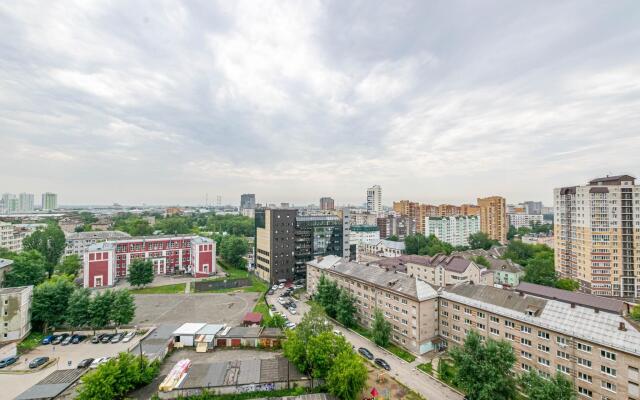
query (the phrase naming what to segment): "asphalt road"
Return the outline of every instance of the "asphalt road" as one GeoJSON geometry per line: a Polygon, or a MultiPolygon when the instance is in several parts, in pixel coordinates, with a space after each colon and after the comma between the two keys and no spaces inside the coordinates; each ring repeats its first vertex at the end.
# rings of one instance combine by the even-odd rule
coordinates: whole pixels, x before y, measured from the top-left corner
{"type": "MultiPolygon", "coordinates": [[[[371,351],[375,358],[383,358],[391,367],[390,375],[406,386],[420,394],[428,400],[463,400],[463,396],[454,391],[434,378],[419,371],[414,367],[405,361],[397,357],[386,352],[367,339],[362,337],[347,329],[337,325],[336,324],[335,329],[341,332],[344,336],[355,348],[364,347],[371,351]]],[[[277,299],[284,290],[278,290],[272,295],[267,297],[269,304],[275,305],[277,310],[283,312],[287,316],[289,320],[297,324],[302,319],[302,315],[311,308],[303,301],[296,301],[297,313],[293,315],[278,303],[277,299]]]]}

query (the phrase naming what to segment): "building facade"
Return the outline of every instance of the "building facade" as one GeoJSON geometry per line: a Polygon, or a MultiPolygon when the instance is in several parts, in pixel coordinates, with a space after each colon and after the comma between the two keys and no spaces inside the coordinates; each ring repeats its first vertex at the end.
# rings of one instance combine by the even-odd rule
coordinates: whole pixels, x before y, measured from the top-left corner
{"type": "Polygon", "coordinates": [[[183,273],[189,273],[196,277],[206,277],[216,273],[216,244],[213,240],[199,236],[187,235],[174,236],[168,235],[154,236],[133,237],[116,240],[111,240],[91,245],[84,256],[84,286],[90,288],[109,286],[113,286],[117,279],[122,279],[128,275],[128,269],[132,261],[136,259],[152,260],[155,275],[171,275],[183,273]]]}
{"type": "Polygon", "coordinates": [[[31,328],[31,305],[33,293],[33,286],[24,286],[22,287],[0,288],[0,343],[12,341],[21,340],[29,335],[31,328]]]}
{"type": "Polygon", "coordinates": [[[364,241],[377,241],[381,239],[379,227],[376,225],[353,225],[350,230],[349,245],[356,245],[364,241]]]}
{"type": "Polygon", "coordinates": [[[405,243],[400,241],[395,241],[381,239],[377,240],[366,240],[358,243],[356,252],[358,257],[361,256],[388,257],[398,257],[405,254],[405,243]]]}
{"type": "Polygon", "coordinates": [[[16,229],[12,224],[6,222],[0,221],[0,248],[3,248],[13,252],[18,252],[22,250],[22,237],[16,229]]]}
{"type": "Polygon", "coordinates": [[[432,287],[423,281],[376,267],[349,262],[336,257],[329,256],[309,262],[307,268],[307,290],[310,295],[316,293],[319,280],[322,275],[336,282],[338,286],[347,291],[356,298],[357,320],[360,325],[368,328],[372,327],[375,312],[378,308],[392,325],[391,341],[417,354],[422,354],[434,349],[437,336],[437,291],[432,287]]]}
{"type": "Polygon", "coordinates": [[[256,205],[255,194],[243,194],[241,195],[240,204],[240,210],[247,209],[255,209],[256,205]]]}
{"type": "Polygon", "coordinates": [[[379,185],[375,185],[367,189],[367,196],[366,200],[367,212],[372,213],[370,214],[378,215],[382,213],[382,189],[379,185]]]}
{"type": "Polygon", "coordinates": [[[3,283],[4,282],[6,273],[10,271],[12,263],[14,262],[12,260],[0,258],[0,288],[4,286],[3,283]]]}
{"type": "Polygon", "coordinates": [[[506,243],[507,241],[508,224],[506,212],[506,202],[504,198],[499,196],[493,196],[485,198],[478,198],[478,204],[480,208],[480,230],[488,235],[490,239],[496,240],[502,243],[506,243]]]}
{"type": "Polygon", "coordinates": [[[21,212],[33,212],[35,208],[34,205],[34,194],[32,193],[20,193],[18,197],[18,211],[21,212]]]}
{"type": "Polygon", "coordinates": [[[334,200],[330,197],[324,197],[320,198],[320,209],[323,210],[335,210],[335,204],[334,200]]]}
{"type": "Polygon", "coordinates": [[[270,283],[283,282],[292,278],[295,274],[295,232],[297,209],[262,208],[256,210],[255,217],[256,235],[255,258],[256,272],[257,276],[270,283]]]}
{"type": "Polygon", "coordinates": [[[46,192],[41,195],[41,201],[42,209],[45,210],[54,210],[58,208],[58,205],[57,194],[48,192],[46,192]]]}
{"type": "Polygon", "coordinates": [[[111,240],[117,240],[131,237],[128,233],[117,231],[89,231],[87,232],[80,232],[66,233],[65,236],[66,241],[65,256],[76,255],[83,259],[88,250],[91,245],[111,240]]]}
{"type": "Polygon", "coordinates": [[[454,246],[468,246],[468,241],[469,235],[474,234],[480,231],[480,218],[477,216],[453,216],[449,217],[425,217],[423,234],[426,236],[435,235],[437,238],[454,246]]]}
{"type": "Polygon", "coordinates": [[[628,175],[621,175],[594,179],[586,185],[558,188],[554,190],[554,223],[555,261],[556,269],[560,276],[577,280],[580,284],[580,291],[605,296],[616,296],[628,298],[640,298],[640,186],[635,184],[635,178],[628,175]]]}
{"type": "Polygon", "coordinates": [[[526,201],[521,204],[524,206],[526,215],[527,214],[539,215],[543,214],[543,203],[538,201],[526,201]]]}
{"type": "Polygon", "coordinates": [[[508,218],[509,224],[517,229],[517,228],[524,227],[528,228],[536,224],[544,224],[543,214],[513,213],[507,214],[508,218]]]}

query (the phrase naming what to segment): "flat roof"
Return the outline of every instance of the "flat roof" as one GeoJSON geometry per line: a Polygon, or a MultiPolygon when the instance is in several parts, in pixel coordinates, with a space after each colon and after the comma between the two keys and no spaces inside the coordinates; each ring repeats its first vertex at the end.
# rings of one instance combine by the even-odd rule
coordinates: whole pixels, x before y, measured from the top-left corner
{"type": "Polygon", "coordinates": [[[32,288],[32,286],[22,286],[20,287],[19,287],[0,288],[0,295],[19,293],[30,288],[32,288]]]}
{"type": "Polygon", "coordinates": [[[88,371],[87,369],[68,369],[64,370],[58,370],[54,371],[43,379],[27,390],[16,397],[16,400],[30,400],[51,399],[56,397],[79,379],[82,375],[88,371]]]}
{"type": "Polygon", "coordinates": [[[12,263],[13,265],[13,260],[5,259],[0,258],[0,268],[4,268],[10,266],[12,263]]]}
{"type": "Polygon", "coordinates": [[[539,285],[527,282],[521,282],[516,288],[517,291],[549,299],[580,305],[591,308],[614,313],[621,313],[625,308],[624,302],[619,300],[583,293],[564,290],[546,286],[539,285]]]}
{"type": "Polygon", "coordinates": [[[194,335],[196,334],[203,328],[208,324],[204,323],[184,323],[177,329],[173,332],[174,337],[175,336],[184,335],[194,335]]]}

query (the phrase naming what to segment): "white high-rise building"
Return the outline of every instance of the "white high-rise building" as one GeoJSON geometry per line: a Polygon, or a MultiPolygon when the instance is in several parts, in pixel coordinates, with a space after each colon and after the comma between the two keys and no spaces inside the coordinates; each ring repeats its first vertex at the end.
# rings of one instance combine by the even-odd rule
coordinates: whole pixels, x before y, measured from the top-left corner
{"type": "Polygon", "coordinates": [[[20,212],[30,212],[34,211],[34,194],[32,193],[20,193],[19,195],[18,204],[18,208],[20,212]]]}
{"type": "Polygon", "coordinates": [[[382,194],[382,190],[379,185],[375,185],[372,187],[367,189],[367,212],[374,214],[382,214],[382,202],[381,198],[382,194]]]}
{"type": "Polygon", "coordinates": [[[45,210],[52,210],[57,209],[58,205],[57,204],[57,194],[48,192],[46,192],[42,194],[42,209],[45,210]]]}
{"type": "Polygon", "coordinates": [[[512,213],[507,214],[510,225],[515,227],[516,229],[521,227],[525,227],[529,228],[535,224],[544,224],[544,218],[542,214],[532,214],[512,213]]]}
{"type": "Polygon", "coordinates": [[[640,297],[640,217],[640,186],[635,184],[635,178],[628,175],[620,175],[594,179],[584,186],[572,186],[554,189],[554,219],[555,267],[561,277],[574,279],[579,282],[581,291],[603,296],[640,297]]]}
{"type": "Polygon", "coordinates": [[[424,236],[435,235],[437,238],[454,246],[467,246],[469,235],[480,232],[480,218],[477,216],[462,216],[440,217],[430,217],[426,216],[424,223],[424,236]]]}

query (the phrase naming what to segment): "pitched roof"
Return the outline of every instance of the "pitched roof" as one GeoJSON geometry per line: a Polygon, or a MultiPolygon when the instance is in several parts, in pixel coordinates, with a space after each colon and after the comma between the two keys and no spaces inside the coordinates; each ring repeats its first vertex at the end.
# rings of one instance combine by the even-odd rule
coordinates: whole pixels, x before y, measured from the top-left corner
{"type": "Polygon", "coordinates": [[[243,322],[250,323],[255,323],[259,324],[262,320],[263,317],[261,313],[255,312],[249,312],[243,317],[243,322]]]}
{"type": "Polygon", "coordinates": [[[614,299],[584,293],[574,292],[526,282],[522,282],[515,288],[519,292],[529,294],[549,299],[556,300],[571,304],[575,304],[595,309],[616,313],[621,313],[625,308],[624,302],[614,299]]]}
{"type": "Polygon", "coordinates": [[[620,185],[621,181],[635,181],[635,177],[628,175],[618,175],[614,176],[609,176],[598,178],[593,179],[589,181],[589,185],[596,185],[601,183],[606,184],[620,185]]]}
{"type": "Polygon", "coordinates": [[[452,255],[448,256],[443,254],[437,254],[432,257],[417,255],[402,255],[398,257],[380,260],[373,262],[380,266],[387,267],[392,267],[401,270],[407,270],[401,266],[403,266],[408,263],[433,267],[442,266],[445,270],[457,273],[461,273],[465,271],[472,262],[457,255],[452,255]]]}

